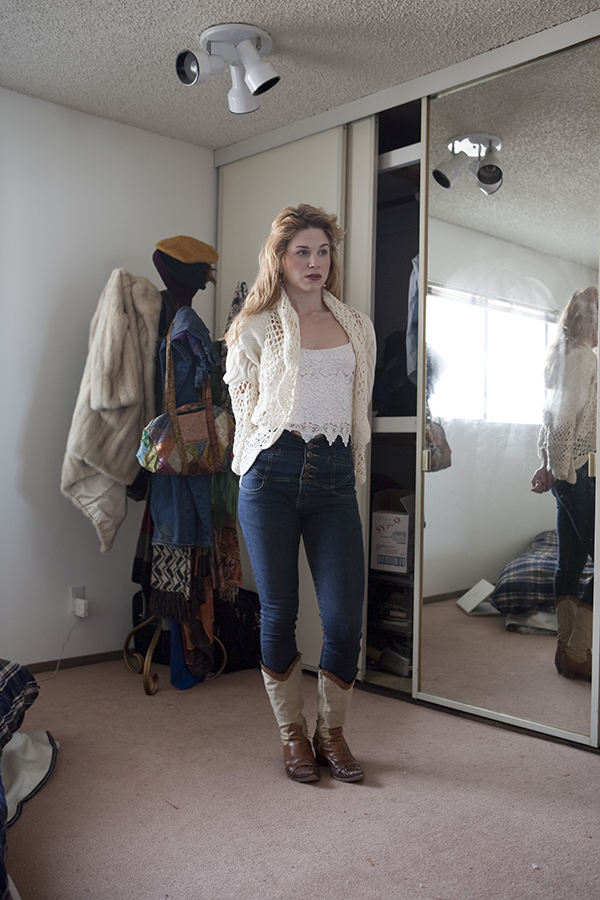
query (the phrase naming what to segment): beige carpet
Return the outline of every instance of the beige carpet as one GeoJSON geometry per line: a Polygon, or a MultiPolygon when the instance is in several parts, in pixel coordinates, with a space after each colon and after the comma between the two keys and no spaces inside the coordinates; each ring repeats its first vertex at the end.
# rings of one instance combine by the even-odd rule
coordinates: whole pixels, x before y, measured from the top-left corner
{"type": "MultiPolygon", "coordinates": [[[[168,670],[159,667],[162,688],[151,698],[143,693],[141,681],[118,662],[65,670],[49,681],[40,673],[41,694],[26,716],[25,729],[49,729],[60,745],[56,769],[43,789],[24,806],[22,816],[8,832],[8,868],[24,900],[392,900],[596,900],[600,895],[600,866],[597,849],[600,838],[600,757],[587,751],[362,691],[355,691],[348,736],[367,773],[364,784],[337,784],[327,774],[315,785],[295,785],[283,773],[276,729],[257,669],[227,675],[182,693],[168,686],[168,670]]],[[[314,719],[315,678],[303,676],[310,720],[314,719]]]]}

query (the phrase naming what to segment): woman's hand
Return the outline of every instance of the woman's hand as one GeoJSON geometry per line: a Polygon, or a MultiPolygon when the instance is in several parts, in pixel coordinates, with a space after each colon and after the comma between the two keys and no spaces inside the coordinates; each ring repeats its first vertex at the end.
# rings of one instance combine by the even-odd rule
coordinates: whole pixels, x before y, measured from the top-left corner
{"type": "Polygon", "coordinates": [[[536,493],[543,493],[550,490],[554,481],[554,477],[551,470],[544,465],[536,470],[532,479],[532,486],[531,490],[536,493]]]}

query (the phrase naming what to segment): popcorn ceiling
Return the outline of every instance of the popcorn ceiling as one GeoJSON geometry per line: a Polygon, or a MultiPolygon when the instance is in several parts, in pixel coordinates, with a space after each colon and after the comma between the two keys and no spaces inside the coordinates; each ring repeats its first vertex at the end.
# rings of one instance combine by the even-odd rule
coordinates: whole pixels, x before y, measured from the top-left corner
{"type": "Polygon", "coordinates": [[[213,149],[261,134],[439,69],[590,12],[598,5],[592,0],[547,0],[542,4],[525,0],[498,0],[494,4],[441,0],[280,0],[113,0],[3,0],[1,20],[0,86],[61,105],[213,149]],[[214,75],[203,85],[181,86],[174,71],[177,52],[199,46],[199,34],[210,25],[238,21],[249,22],[267,30],[275,43],[269,59],[281,76],[280,84],[260,98],[261,109],[247,116],[230,114],[226,96],[230,86],[229,73],[214,75]]]}

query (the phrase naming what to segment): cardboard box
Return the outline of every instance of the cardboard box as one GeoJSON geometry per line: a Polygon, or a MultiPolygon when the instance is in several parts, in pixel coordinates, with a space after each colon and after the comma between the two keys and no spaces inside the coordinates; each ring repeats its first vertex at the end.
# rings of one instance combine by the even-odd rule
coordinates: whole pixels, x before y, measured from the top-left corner
{"type": "Polygon", "coordinates": [[[385,572],[406,573],[412,571],[414,564],[414,518],[415,500],[414,493],[403,490],[385,490],[377,493],[373,496],[370,568],[385,572]]]}

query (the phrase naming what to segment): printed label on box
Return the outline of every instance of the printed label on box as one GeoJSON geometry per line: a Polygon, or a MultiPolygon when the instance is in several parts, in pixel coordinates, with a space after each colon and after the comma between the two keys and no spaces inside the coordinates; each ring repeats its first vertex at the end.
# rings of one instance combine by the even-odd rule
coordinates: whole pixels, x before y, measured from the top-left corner
{"type": "Polygon", "coordinates": [[[414,528],[413,519],[411,515],[394,511],[381,510],[373,513],[372,526],[371,568],[386,571],[405,573],[412,569],[412,532],[414,528]]]}

